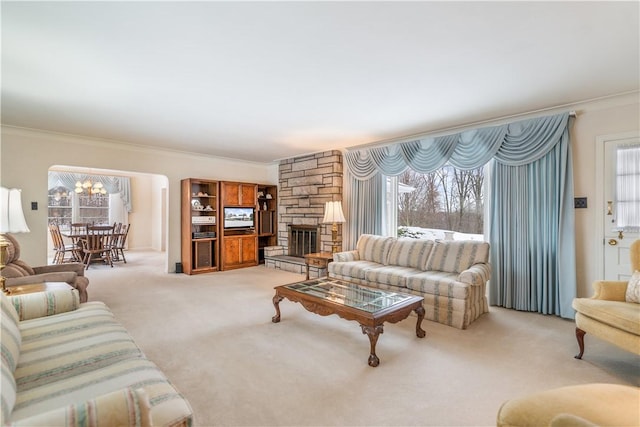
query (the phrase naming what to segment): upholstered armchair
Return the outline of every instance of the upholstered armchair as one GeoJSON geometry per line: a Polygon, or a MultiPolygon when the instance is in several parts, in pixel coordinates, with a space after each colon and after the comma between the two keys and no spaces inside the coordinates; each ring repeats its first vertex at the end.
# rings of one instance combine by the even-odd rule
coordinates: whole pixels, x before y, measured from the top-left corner
{"type": "MultiPolygon", "coordinates": [[[[579,347],[579,354],[575,356],[578,360],[582,358],[584,351],[584,335],[589,333],[626,350],[640,355],[640,303],[626,301],[627,281],[608,281],[600,280],[593,283],[594,295],[589,298],[575,298],[572,305],[576,312],[576,336],[579,347]]],[[[637,240],[630,245],[630,255],[632,271],[640,271],[640,240],[637,240]]]]}
{"type": "Polygon", "coordinates": [[[5,284],[7,288],[28,284],[47,282],[65,282],[78,290],[80,298],[80,302],[86,302],[88,298],[87,289],[89,282],[88,278],[84,276],[84,266],[80,263],[67,263],[63,264],[32,267],[20,259],[20,246],[16,239],[10,234],[4,234],[9,243],[7,250],[6,264],[2,272],[2,276],[5,277],[5,284]]]}

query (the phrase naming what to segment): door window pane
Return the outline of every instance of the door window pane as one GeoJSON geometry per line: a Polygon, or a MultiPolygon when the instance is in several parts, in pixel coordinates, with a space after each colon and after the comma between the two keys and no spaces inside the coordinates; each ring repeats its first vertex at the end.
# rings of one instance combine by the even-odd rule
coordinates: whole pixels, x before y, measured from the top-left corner
{"type": "Polygon", "coordinates": [[[616,224],[618,228],[627,231],[634,231],[640,229],[640,145],[629,145],[617,147],[616,158],[616,208],[617,213],[616,224]]]}

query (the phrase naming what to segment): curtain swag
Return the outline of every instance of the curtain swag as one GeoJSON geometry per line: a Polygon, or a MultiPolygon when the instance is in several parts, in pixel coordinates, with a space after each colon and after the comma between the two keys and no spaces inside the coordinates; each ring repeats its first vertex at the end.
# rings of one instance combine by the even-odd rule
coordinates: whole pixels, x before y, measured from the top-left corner
{"type": "Polygon", "coordinates": [[[94,182],[101,182],[109,194],[113,194],[120,193],[122,200],[126,207],[128,213],[132,213],[132,208],[130,182],[130,178],[126,177],[117,177],[101,175],[95,175],[55,171],[48,172],[48,189],[50,190],[56,187],[61,186],[66,188],[70,191],[74,190],[77,181],[83,182],[88,179],[94,182]]]}
{"type": "Polygon", "coordinates": [[[365,149],[355,149],[345,153],[346,164],[353,177],[359,180],[367,180],[379,173],[386,176],[398,176],[409,168],[421,173],[428,173],[438,169],[448,163],[459,169],[468,170],[483,166],[492,159],[501,164],[512,166],[519,166],[531,163],[543,157],[557,144],[568,124],[569,111],[561,114],[519,121],[503,125],[475,129],[449,135],[435,137],[425,136],[414,140],[365,149]]]}

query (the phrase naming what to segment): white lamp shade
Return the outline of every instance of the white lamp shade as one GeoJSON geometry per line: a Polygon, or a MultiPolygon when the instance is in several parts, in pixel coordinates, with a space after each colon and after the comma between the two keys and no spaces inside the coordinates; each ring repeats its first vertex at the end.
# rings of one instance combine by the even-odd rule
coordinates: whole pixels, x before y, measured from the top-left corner
{"type": "Polygon", "coordinates": [[[342,209],[340,201],[329,201],[331,202],[326,202],[325,206],[324,217],[322,223],[342,223],[346,222],[342,209]]]}
{"type": "Polygon", "coordinates": [[[26,223],[22,209],[21,196],[21,190],[17,189],[8,189],[4,187],[0,187],[0,233],[17,233],[28,232],[30,231],[26,223]]]}

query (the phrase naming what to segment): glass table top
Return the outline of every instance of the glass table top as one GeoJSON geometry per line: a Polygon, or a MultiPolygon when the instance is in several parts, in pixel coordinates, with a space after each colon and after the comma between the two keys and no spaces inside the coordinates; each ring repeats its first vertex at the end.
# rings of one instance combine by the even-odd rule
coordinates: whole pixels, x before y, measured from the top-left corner
{"type": "Polygon", "coordinates": [[[317,297],[368,312],[373,313],[413,298],[411,295],[376,289],[366,287],[336,279],[326,278],[326,277],[282,286],[288,289],[317,297]]]}

